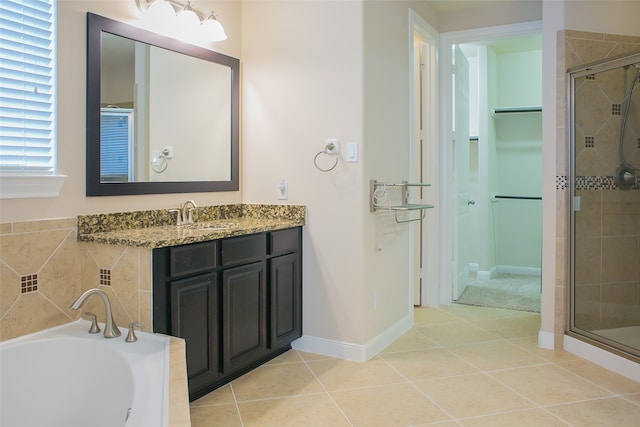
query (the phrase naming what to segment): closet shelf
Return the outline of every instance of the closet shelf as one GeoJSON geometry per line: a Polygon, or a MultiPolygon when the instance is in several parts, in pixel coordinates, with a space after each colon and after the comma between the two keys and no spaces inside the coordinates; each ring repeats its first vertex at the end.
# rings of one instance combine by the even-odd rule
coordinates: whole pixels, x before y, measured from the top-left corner
{"type": "Polygon", "coordinates": [[[492,116],[496,118],[498,117],[505,116],[511,114],[521,114],[542,113],[542,106],[518,106],[516,107],[500,107],[493,109],[492,116]]]}
{"type": "Polygon", "coordinates": [[[416,204],[408,203],[409,194],[407,190],[408,187],[426,187],[431,185],[426,183],[411,183],[404,181],[400,183],[387,183],[374,180],[370,180],[370,212],[375,212],[379,210],[388,211],[393,211],[396,223],[403,223],[415,221],[419,221],[425,218],[426,213],[426,209],[434,208],[434,205],[422,204],[416,204]],[[389,196],[386,191],[386,187],[400,187],[402,194],[402,199],[405,203],[398,205],[393,205],[379,204],[379,199],[385,199],[389,196]],[[420,210],[421,214],[419,218],[401,219],[397,216],[399,212],[411,212],[420,210]]]}

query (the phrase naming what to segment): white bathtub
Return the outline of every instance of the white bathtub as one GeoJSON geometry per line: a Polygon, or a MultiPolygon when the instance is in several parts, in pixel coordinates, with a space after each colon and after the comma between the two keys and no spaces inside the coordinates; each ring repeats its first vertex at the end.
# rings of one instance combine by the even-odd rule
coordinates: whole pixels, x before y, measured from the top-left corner
{"type": "Polygon", "coordinates": [[[32,426],[45,427],[158,427],[167,425],[169,362],[169,338],[136,331],[138,342],[125,343],[126,331],[121,328],[122,337],[107,339],[101,334],[88,334],[90,322],[80,320],[71,323],[0,343],[0,427],[32,426]]]}

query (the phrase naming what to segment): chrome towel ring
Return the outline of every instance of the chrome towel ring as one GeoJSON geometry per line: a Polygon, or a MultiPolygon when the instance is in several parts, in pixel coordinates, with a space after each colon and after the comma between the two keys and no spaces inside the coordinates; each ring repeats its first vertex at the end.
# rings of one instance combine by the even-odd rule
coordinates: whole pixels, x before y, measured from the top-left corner
{"type": "Polygon", "coordinates": [[[323,150],[317,153],[314,157],[314,164],[316,168],[322,172],[329,172],[333,170],[337,165],[339,161],[339,143],[337,139],[328,139],[325,146],[323,150]],[[334,164],[330,167],[326,169],[319,166],[318,161],[319,156],[323,154],[330,155],[334,155],[336,156],[334,164]]]}

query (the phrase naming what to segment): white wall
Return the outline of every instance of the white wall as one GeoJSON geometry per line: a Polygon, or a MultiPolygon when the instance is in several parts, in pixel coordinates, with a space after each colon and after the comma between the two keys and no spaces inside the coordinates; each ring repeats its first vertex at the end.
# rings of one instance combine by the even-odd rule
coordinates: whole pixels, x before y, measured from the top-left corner
{"type": "Polygon", "coordinates": [[[438,30],[441,32],[446,32],[511,24],[521,22],[536,21],[541,19],[542,15],[542,0],[512,0],[490,1],[486,2],[480,1],[476,1],[474,6],[470,6],[471,2],[459,2],[465,5],[461,7],[457,7],[456,2],[450,0],[444,5],[444,10],[438,15],[438,30]]]}
{"type": "MultiPolygon", "coordinates": [[[[307,205],[308,218],[304,239],[304,335],[308,342],[324,341],[339,351],[355,347],[366,354],[368,342],[401,320],[410,318],[409,289],[408,226],[397,226],[388,215],[369,213],[368,179],[401,180],[410,177],[409,163],[409,37],[408,2],[297,2],[262,1],[242,3],[243,31],[244,179],[242,184],[246,202],[275,202],[277,182],[283,177],[289,182],[289,202],[307,205]],[[330,137],[338,138],[342,145],[340,160],[334,171],[324,173],[314,167],[313,159],[330,137]],[[348,142],[359,144],[359,163],[344,163],[344,146],[348,142]],[[375,294],[380,304],[374,307],[375,294]]],[[[322,167],[331,166],[333,159],[323,155],[319,159],[322,167]]]]}
{"type": "Polygon", "coordinates": [[[231,96],[231,76],[229,67],[211,63],[163,49],[151,48],[149,56],[149,72],[148,76],[149,92],[148,102],[150,151],[161,151],[166,146],[174,147],[172,158],[168,160],[166,169],[160,173],[150,170],[150,181],[179,181],[185,179],[195,181],[223,181],[231,179],[231,148],[229,142],[231,138],[231,110],[229,100],[231,96]],[[188,75],[182,75],[184,70],[189,70],[188,75]],[[174,83],[180,81],[179,86],[174,83]]]}
{"type": "Polygon", "coordinates": [[[640,35],[640,28],[638,24],[638,18],[640,15],[640,2],[637,0],[563,0],[564,8],[564,29],[614,34],[625,35],[640,35]]]}
{"type": "MultiPolygon", "coordinates": [[[[492,193],[501,195],[538,197],[542,196],[542,125],[540,112],[530,114],[508,114],[496,115],[493,119],[495,133],[496,163],[496,186],[491,189],[492,193]]],[[[490,205],[494,216],[496,247],[496,265],[513,269],[505,271],[534,273],[541,265],[542,206],[539,200],[498,199],[490,205]]],[[[524,50],[513,52],[498,52],[495,57],[496,65],[496,106],[503,107],[540,106],[542,101],[542,50],[524,50]]]]}
{"type": "MultiPolygon", "coordinates": [[[[195,199],[199,205],[207,205],[241,202],[242,192],[99,197],[85,198],[85,110],[86,88],[86,11],[135,25],[141,25],[135,2],[130,0],[59,0],[58,7],[58,173],[69,176],[57,198],[5,199],[0,203],[0,222],[70,217],[81,214],[169,208],[188,199],[195,199]]],[[[214,49],[227,55],[240,57],[240,5],[236,2],[199,1],[198,9],[207,10],[216,9],[229,37],[227,41],[216,43],[214,49]]]]}
{"type": "MultiPolygon", "coordinates": [[[[246,203],[269,203],[277,201],[277,184],[282,177],[288,181],[289,203],[307,205],[307,223],[303,239],[304,335],[354,343],[364,343],[363,284],[363,233],[362,218],[366,211],[362,189],[362,162],[346,164],[342,159],[334,171],[325,174],[314,167],[313,157],[323,149],[327,138],[338,138],[343,145],[348,142],[359,143],[361,157],[365,150],[362,131],[362,15],[360,2],[279,2],[263,1],[242,3],[243,33],[243,149],[244,177],[242,184],[246,203]]],[[[335,159],[323,155],[319,160],[321,167],[328,168],[335,159]]]]}
{"type": "MultiPolygon", "coordinates": [[[[436,26],[436,13],[421,1],[364,1],[364,76],[363,111],[364,149],[363,216],[365,230],[363,251],[365,259],[364,280],[365,287],[364,304],[368,340],[403,319],[412,318],[412,276],[409,268],[412,248],[409,243],[412,230],[410,224],[397,224],[389,212],[368,213],[368,183],[370,179],[389,182],[410,181],[413,175],[411,160],[411,134],[413,126],[410,110],[413,97],[410,91],[410,41],[413,36],[409,27],[409,7],[429,24],[436,26]]],[[[401,221],[408,216],[400,214],[401,221]]]]}

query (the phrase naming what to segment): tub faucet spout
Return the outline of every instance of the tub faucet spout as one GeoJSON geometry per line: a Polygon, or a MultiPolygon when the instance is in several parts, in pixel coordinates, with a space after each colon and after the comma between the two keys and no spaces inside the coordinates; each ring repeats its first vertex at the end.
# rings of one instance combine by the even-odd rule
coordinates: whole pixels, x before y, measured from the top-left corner
{"type": "Polygon", "coordinates": [[[108,297],[105,292],[98,288],[94,288],[86,291],[75,300],[69,308],[76,310],[80,309],[86,300],[92,295],[97,294],[101,297],[104,303],[106,314],[104,336],[106,338],[114,338],[120,336],[121,332],[117,326],[113,318],[110,302],[108,297]]]}

